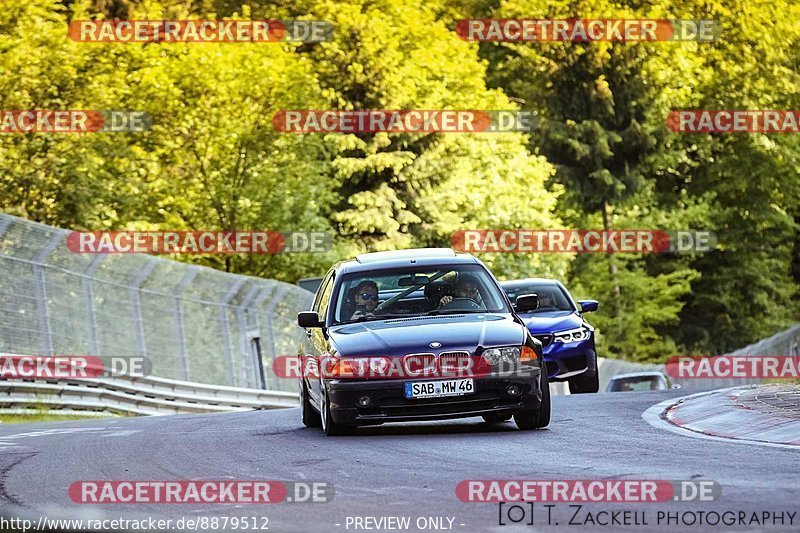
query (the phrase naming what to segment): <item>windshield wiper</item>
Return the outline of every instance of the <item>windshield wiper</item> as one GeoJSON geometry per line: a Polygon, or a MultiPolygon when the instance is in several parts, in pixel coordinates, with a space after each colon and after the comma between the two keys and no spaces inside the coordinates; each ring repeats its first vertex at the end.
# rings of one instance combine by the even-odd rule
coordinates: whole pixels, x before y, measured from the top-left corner
{"type": "Polygon", "coordinates": [[[339,322],[337,325],[356,323],[375,320],[382,320],[406,316],[408,315],[384,314],[379,314],[377,315],[364,315],[354,319],[347,321],[343,322],[339,322]]]}
{"type": "Polygon", "coordinates": [[[480,314],[488,313],[488,310],[480,309],[447,309],[449,310],[435,309],[424,314],[427,316],[445,315],[456,314],[480,314]]]}

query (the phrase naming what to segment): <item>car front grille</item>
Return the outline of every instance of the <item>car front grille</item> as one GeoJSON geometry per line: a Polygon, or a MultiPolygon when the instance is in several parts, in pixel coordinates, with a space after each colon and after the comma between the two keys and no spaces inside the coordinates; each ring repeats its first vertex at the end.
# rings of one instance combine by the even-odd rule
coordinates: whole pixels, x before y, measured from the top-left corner
{"type": "Polygon", "coordinates": [[[432,353],[423,353],[419,354],[409,354],[403,357],[403,370],[410,376],[420,372],[426,372],[435,370],[437,366],[436,356],[432,353]]]}
{"type": "Polygon", "coordinates": [[[442,352],[439,356],[438,360],[439,368],[443,373],[451,372],[455,372],[459,370],[467,369],[471,368],[470,354],[465,351],[453,351],[451,352],[442,352]]]}
{"type": "Polygon", "coordinates": [[[472,368],[469,353],[465,351],[451,351],[449,352],[442,352],[438,356],[432,353],[409,354],[403,357],[403,368],[411,375],[424,371],[437,371],[443,373],[450,373],[472,368]]]}
{"type": "Polygon", "coordinates": [[[468,411],[478,411],[495,409],[499,407],[513,407],[519,405],[519,400],[515,398],[461,396],[461,397],[412,400],[402,399],[383,399],[377,411],[387,416],[404,416],[435,415],[453,414],[468,411]]]}

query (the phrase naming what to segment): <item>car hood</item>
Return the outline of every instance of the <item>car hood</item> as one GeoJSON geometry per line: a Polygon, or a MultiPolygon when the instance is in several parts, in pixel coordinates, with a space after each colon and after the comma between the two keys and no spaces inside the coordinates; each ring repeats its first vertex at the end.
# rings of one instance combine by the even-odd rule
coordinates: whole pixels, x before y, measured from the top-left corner
{"type": "Polygon", "coordinates": [[[435,353],[451,350],[466,350],[472,353],[479,347],[513,345],[522,346],[525,336],[523,326],[514,320],[510,314],[487,313],[456,315],[428,316],[363,322],[331,327],[329,331],[332,342],[339,354],[358,356],[398,356],[414,353],[435,353]],[[431,342],[441,343],[441,347],[431,348],[431,342]]]}
{"type": "Polygon", "coordinates": [[[536,334],[550,333],[577,328],[583,324],[582,318],[574,312],[570,311],[552,311],[554,312],[534,313],[528,313],[520,315],[531,333],[536,334]]]}

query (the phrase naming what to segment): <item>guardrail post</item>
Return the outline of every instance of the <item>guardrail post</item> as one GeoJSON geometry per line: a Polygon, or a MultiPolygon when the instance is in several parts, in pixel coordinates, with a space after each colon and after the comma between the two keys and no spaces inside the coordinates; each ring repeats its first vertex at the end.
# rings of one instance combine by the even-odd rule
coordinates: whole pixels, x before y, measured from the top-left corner
{"type": "MultiPolygon", "coordinates": [[[[13,219],[11,216],[0,213],[0,238],[4,235],[11,223],[13,219]]],[[[0,259],[6,259],[5,251],[4,247],[0,247],[0,252],[4,252],[0,255],[0,259]]],[[[11,325],[10,323],[8,332],[10,339],[11,329],[11,325]]],[[[0,332],[5,333],[1,328],[0,332]]]]}
{"type": "Polygon", "coordinates": [[[1,214],[0,212],[0,236],[4,235],[12,220],[11,216],[1,214]]]}
{"type": "Polygon", "coordinates": [[[181,369],[182,379],[189,381],[189,373],[188,356],[186,344],[185,327],[183,316],[181,301],[181,295],[188,285],[192,282],[199,272],[196,267],[190,266],[188,270],[176,287],[173,295],[175,306],[175,313],[178,330],[178,336],[181,361],[181,369]]]}
{"type": "MultiPolygon", "coordinates": [[[[289,286],[284,284],[278,284],[276,289],[273,293],[271,298],[264,311],[268,338],[267,345],[271,361],[278,355],[275,341],[275,336],[273,320],[273,314],[275,306],[283,299],[288,291],[289,286]]],[[[275,382],[276,378],[274,374],[270,373],[270,379],[274,388],[279,388],[275,382]]]]}
{"type": "Polygon", "coordinates": [[[247,337],[249,342],[250,354],[253,364],[253,372],[256,382],[256,387],[263,390],[267,388],[264,374],[264,370],[262,358],[261,337],[260,331],[257,329],[247,331],[247,337]]]}
{"type": "Polygon", "coordinates": [[[153,271],[157,263],[156,257],[151,257],[141,270],[133,282],[129,290],[134,314],[134,324],[136,325],[137,341],[137,348],[139,357],[146,358],[147,353],[145,339],[142,314],[141,309],[141,297],[140,292],[141,286],[153,271]]]}
{"type": "Polygon", "coordinates": [[[249,344],[248,331],[248,320],[247,309],[260,289],[258,284],[249,290],[242,303],[238,306],[236,311],[240,334],[240,348],[242,360],[242,375],[246,387],[253,383],[255,375],[252,365],[252,357],[249,344]]]}
{"type": "MultiPolygon", "coordinates": [[[[263,361],[263,349],[262,336],[260,330],[249,334],[250,341],[252,346],[254,340],[254,336],[258,336],[257,343],[257,350],[254,356],[254,361],[261,388],[266,390],[270,388],[265,373],[263,361]]],[[[251,307],[255,316],[255,321],[257,328],[260,323],[260,309],[272,289],[273,284],[268,283],[262,287],[254,301],[252,302],[251,307]]],[[[269,324],[269,317],[267,317],[267,336],[270,331],[269,324]]]]}
{"type": "Polygon", "coordinates": [[[233,352],[231,347],[230,328],[229,318],[230,304],[231,300],[237,295],[246,279],[240,277],[228,290],[223,297],[221,301],[220,314],[220,321],[222,333],[222,338],[224,342],[225,360],[228,385],[233,386],[235,385],[233,370],[233,352]]]}
{"type": "Polygon", "coordinates": [[[82,273],[83,276],[81,281],[84,293],[87,317],[87,332],[89,339],[90,355],[100,355],[97,327],[92,278],[93,273],[108,256],[104,254],[99,254],[94,256],[82,273]]]}
{"type": "Polygon", "coordinates": [[[64,239],[64,235],[60,232],[56,232],[50,239],[48,243],[41,249],[34,259],[33,269],[36,298],[37,315],[39,324],[39,330],[42,341],[42,349],[44,354],[49,355],[55,355],[51,325],[48,307],[47,282],[44,270],[45,262],[47,258],[58,246],[64,239]]]}

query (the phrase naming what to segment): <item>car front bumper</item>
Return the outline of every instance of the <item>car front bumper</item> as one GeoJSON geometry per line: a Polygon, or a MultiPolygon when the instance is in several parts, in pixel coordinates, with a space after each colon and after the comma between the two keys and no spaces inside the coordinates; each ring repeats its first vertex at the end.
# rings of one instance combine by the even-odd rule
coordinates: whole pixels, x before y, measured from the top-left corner
{"type": "MultiPolygon", "coordinates": [[[[543,347],[543,358],[547,366],[548,376],[553,382],[563,381],[587,373],[596,372],[596,355],[594,339],[590,338],[584,341],[568,343],[552,342],[543,347]]],[[[544,334],[535,333],[537,339],[544,334]]]]}
{"type": "Polygon", "coordinates": [[[405,421],[434,420],[471,417],[494,413],[510,414],[539,408],[541,401],[540,372],[538,367],[525,372],[518,372],[511,376],[498,376],[474,378],[475,392],[462,396],[410,399],[405,398],[405,382],[410,381],[431,381],[426,379],[412,380],[407,379],[377,380],[327,380],[325,384],[332,418],[337,423],[355,425],[365,425],[405,421]],[[363,396],[371,396],[372,402],[371,407],[359,407],[356,401],[363,396]],[[518,385],[522,390],[522,395],[511,396],[507,390],[510,385],[518,385]]]}

